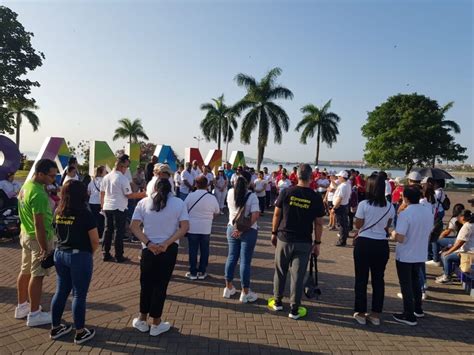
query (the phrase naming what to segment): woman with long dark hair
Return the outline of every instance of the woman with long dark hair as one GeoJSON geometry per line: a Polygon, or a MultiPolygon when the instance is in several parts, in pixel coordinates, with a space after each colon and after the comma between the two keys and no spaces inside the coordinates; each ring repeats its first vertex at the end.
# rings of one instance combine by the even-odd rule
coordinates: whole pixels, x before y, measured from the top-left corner
{"type": "Polygon", "coordinates": [[[89,195],[89,206],[97,224],[99,236],[99,238],[102,238],[104,229],[105,218],[103,214],[101,214],[101,205],[100,194],[102,181],[104,174],[105,176],[106,171],[104,166],[97,166],[95,172],[95,174],[93,178],[87,186],[87,190],[89,195]]]}
{"type": "Polygon", "coordinates": [[[374,325],[379,325],[384,301],[384,276],[385,268],[389,258],[389,246],[386,231],[395,216],[395,210],[392,204],[387,201],[385,194],[385,177],[378,175],[372,175],[367,180],[365,200],[359,203],[355,217],[355,226],[359,229],[358,236],[356,237],[354,250],[355,282],[355,294],[354,319],[360,324],[365,324],[367,320],[374,325]],[[370,313],[367,313],[367,287],[369,276],[370,271],[373,292],[372,293],[372,308],[370,313]]]}
{"type": "Polygon", "coordinates": [[[223,298],[229,298],[235,294],[237,289],[233,286],[234,270],[240,258],[240,275],[242,290],[240,297],[242,303],[254,302],[258,299],[257,294],[250,290],[250,284],[251,262],[258,234],[257,229],[257,221],[260,215],[259,203],[256,194],[249,191],[249,185],[251,180],[251,176],[248,172],[243,171],[236,181],[234,188],[229,190],[227,200],[229,211],[229,220],[227,228],[228,252],[228,257],[225,266],[225,286],[223,294],[223,298]],[[238,230],[235,225],[235,220],[239,212],[250,218],[250,228],[243,230],[238,230]]]}
{"type": "Polygon", "coordinates": [[[69,180],[63,186],[61,193],[61,199],[55,213],[56,230],[58,241],[54,256],[55,266],[57,274],[57,287],[51,303],[52,317],[52,327],[50,335],[51,339],[57,339],[73,330],[71,325],[60,324],[67,299],[72,289],[73,293],[72,311],[76,333],[74,340],[75,344],[81,344],[93,338],[95,334],[95,330],[85,328],[86,298],[93,271],[93,253],[99,248],[99,238],[95,220],[87,206],[87,191],[85,186],[82,182],[75,180],[69,180]]]}
{"type": "Polygon", "coordinates": [[[132,326],[142,332],[149,332],[153,337],[170,330],[170,324],[161,320],[168,285],[174,269],[178,252],[179,239],[185,235],[189,228],[189,218],[185,203],[173,195],[169,178],[158,178],[156,182],[154,192],[149,196],[139,201],[135,209],[130,227],[132,232],[142,243],[142,251],[140,263],[140,310],[139,317],[133,319],[132,326]],[[147,322],[148,316],[152,318],[151,328],[147,322]]]}

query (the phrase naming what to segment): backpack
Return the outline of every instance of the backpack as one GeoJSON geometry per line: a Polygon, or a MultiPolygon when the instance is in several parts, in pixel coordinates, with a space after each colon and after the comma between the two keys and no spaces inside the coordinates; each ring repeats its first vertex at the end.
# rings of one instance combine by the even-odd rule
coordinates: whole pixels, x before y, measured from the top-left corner
{"type": "Polygon", "coordinates": [[[446,211],[450,209],[450,204],[451,204],[450,200],[446,194],[445,193],[445,198],[441,204],[444,210],[446,211]]]}
{"type": "Polygon", "coordinates": [[[233,227],[238,230],[238,231],[243,233],[247,231],[251,228],[252,225],[251,220],[251,216],[245,216],[245,206],[248,199],[251,193],[250,191],[246,196],[244,200],[244,206],[240,207],[235,217],[232,222],[233,227]]]}

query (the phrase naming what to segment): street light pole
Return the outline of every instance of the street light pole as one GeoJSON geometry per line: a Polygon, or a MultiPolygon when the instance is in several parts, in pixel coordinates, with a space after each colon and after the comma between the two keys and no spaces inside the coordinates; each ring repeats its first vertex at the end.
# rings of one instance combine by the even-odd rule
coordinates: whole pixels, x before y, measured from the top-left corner
{"type": "Polygon", "coordinates": [[[225,162],[229,161],[228,160],[228,151],[229,137],[230,121],[230,117],[227,117],[227,125],[226,142],[226,147],[225,158],[225,162]]]}
{"type": "Polygon", "coordinates": [[[194,136],[193,138],[197,140],[198,144],[198,150],[200,146],[200,141],[204,139],[204,138],[198,135],[199,136],[194,136]]]}

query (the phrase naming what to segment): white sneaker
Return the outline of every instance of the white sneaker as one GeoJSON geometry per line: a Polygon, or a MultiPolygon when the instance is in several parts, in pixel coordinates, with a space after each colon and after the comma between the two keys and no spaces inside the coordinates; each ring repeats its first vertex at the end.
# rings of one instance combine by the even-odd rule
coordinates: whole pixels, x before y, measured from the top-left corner
{"type": "Polygon", "coordinates": [[[397,297],[401,299],[403,299],[403,297],[402,293],[398,292],[400,293],[397,293],[397,297]]]}
{"type": "Polygon", "coordinates": [[[226,287],[225,286],[223,293],[223,297],[225,298],[229,298],[234,295],[235,295],[236,291],[235,287],[232,287],[232,289],[230,289],[226,287]]]}
{"type": "Polygon", "coordinates": [[[30,312],[30,304],[27,302],[23,303],[25,304],[19,305],[15,308],[14,318],[17,319],[22,319],[26,317],[27,317],[30,312]]]}
{"type": "Polygon", "coordinates": [[[189,272],[188,271],[185,275],[185,277],[189,279],[190,280],[196,280],[199,278],[195,275],[193,275],[189,272]]]}
{"type": "Polygon", "coordinates": [[[428,296],[426,292],[423,292],[422,295],[422,300],[424,300],[428,299],[428,296]]]}
{"type": "Polygon", "coordinates": [[[158,325],[151,325],[150,331],[150,335],[153,336],[157,336],[165,332],[169,331],[171,327],[169,322],[162,322],[158,325]]]}
{"type": "Polygon", "coordinates": [[[358,315],[360,314],[356,312],[356,313],[353,314],[353,318],[361,325],[365,325],[366,323],[366,317],[364,316],[358,315]]]}
{"type": "Polygon", "coordinates": [[[208,274],[204,272],[204,273],[199,272],[197,273],[197,277],[199,280],[203,280],[207,278],[208,274]]]}
{"type": "Polygon", "coordinates": [[[41,311],[39,311],[39,312],[33,315],[32,315],[31,311],[27,316],[27,320],[26,325],[30,327],[38,326],[47,324],[51,324],[51,317],[50,313],[41,311]]]}
{"type": "Polygon", "coordinates": [[[240,298],[240,302],[245,303],[250,303],[255,302],[258,298],[257,294],[249,290],[250,291],[246,294],[243,292],[241,292],[240,298]]]}
{"type": "Polygon", "coordinates": [[[428,285],[426,282],[424,285],[424,289],[425,291],[428,290],[428,285]]]}
{"type": "Polygon", "coordinates": [[[440,276],[436,278],[435,282],[439,284],[442,284],[451,282],[451,278],[450,277],[443,274],[443,275],[440,276]]]}
{"type": "Polygon", "coordinates": [[[143,321],[138,318],[134,318],[132,322],[133,327],[143,333],[148,332],[150,328],[146,321],[143,321]]]}
{"type": "Polygon", "coordinates": [[[430,261],[427,261],[426,260],[425,265],[434,266],[441,266],[441,262],[437,262],[433,260],[428,260],[430,261]]]}

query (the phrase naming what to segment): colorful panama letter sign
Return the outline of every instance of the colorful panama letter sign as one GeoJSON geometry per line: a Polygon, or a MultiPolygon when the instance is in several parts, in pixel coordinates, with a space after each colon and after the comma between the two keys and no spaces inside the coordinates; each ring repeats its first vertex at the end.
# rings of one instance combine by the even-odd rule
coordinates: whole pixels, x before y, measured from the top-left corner
{"type": "Polygon", "coordinates": [[[231,164],[233,169],[235,169],[239,166],[245,166],[245,160],[244,153],[241,151],[232,151],[229,161],[231,164]]]}
{"type": "Polygon", "coordinates": [[[7,174],[12,172],[16,172],[20,166],[21,159],[21,155],[19,150],[16,144],[12,140],[5,136],[0,135],[0,180],[5,179],[7,174]]]}
{"type": "Polygon", "coordinates": [[[115,164],[116,158],[113,152],[109,146],[105,141],[91,141],[90,144],[89,169],[89,175],[94,176],[95,172],[95,168],[99,166],[104,166],[107,171],[111,171],[115,164]]]}
{"type": "Polygon", "coordinates": [[[210,166],[211,170],[215,170],[222,165],[222,150],[213,149],[208,152],[208,153],[204,162],[205,164],[210,166]]]}
{"type": "Polygon", "coordinates": [[[140,164],[140,144],[138,143],[130,143],[127,149],[127,154],[129,155],[130,159],[130,163],[129,168],[132,175],[135,174],[140,164]]]}
{"type": "Polygon", "coordinates": [[[47,137],[44,142],[27,177],[27,180],[31,179],[34,173],[34,168],[37,162],[42,159],[49,159],[55,161],[58,166],[59,173],[63,174],[62,173],[67,166],[68,161],[71,154],[69,149],[64,138],[60,137],[47,137]]]}
{"type": "Polygon", "coordinates": [[[197,161],[199,166],[202,166],[204,163],[202,156],[199,149],[197,148],[185,148],[185,162],[191,162],[195,160],[197,161]]]}
{"type": "Polygon", "coordinates": [[[176,157],[170,145],[157,145],[154,154],[158,159],[158,163],[165,163],[169,165],[172,171],[176,171],[177,169],[176,161],[176,157]]]}

